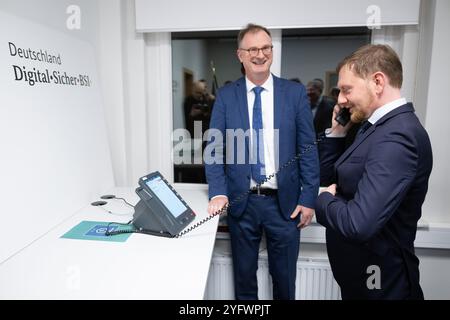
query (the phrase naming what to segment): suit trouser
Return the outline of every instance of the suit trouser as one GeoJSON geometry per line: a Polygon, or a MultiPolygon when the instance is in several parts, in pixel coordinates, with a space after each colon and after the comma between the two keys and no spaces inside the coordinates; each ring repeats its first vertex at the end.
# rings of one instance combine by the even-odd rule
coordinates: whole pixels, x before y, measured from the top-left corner
{"type": "Polygon", "coordinates": [[[297,227],[298,219],[288,221],[282,217],[276,196],[267,196],[251,194],[248,199],[247,207],[243,214],[238,218],[228,215],[228,221],[232,248],[235,294],[236,299],[258,299],[257,275],[259,247],[263,230],[266,236],[269,264],[269,270],[273,284],[273,299],[295,300],[296,267],[299,250],[300,231],[297,227]]]}

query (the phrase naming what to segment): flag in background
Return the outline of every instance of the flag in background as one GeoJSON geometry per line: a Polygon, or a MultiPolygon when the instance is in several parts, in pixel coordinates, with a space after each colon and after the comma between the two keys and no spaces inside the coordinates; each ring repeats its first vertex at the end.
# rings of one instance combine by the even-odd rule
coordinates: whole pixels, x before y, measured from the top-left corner
{"type": "Polygon", "coordinates": [[[218,88],[218,84],[213,61],[211,61],[211,68],[213,76],[213,79],[211,89],[211,94],[215,96],[216,95],[216,91],[218,88]]]}

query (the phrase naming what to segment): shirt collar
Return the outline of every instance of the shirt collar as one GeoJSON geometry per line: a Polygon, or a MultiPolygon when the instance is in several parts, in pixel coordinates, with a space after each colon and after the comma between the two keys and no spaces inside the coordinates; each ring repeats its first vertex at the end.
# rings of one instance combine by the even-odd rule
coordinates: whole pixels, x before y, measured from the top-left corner
{"type": "MultiPolygon", "coordinates": [[[[262,87],[264,90],[269,91],[273,88],[273,77],[271,73],[268,78],[260,87],[262,87]]],[[[246,78],[245,76],[247,93],[251,92],[256,85],[249,80],[247,76],[246,78]]]]}
{"type": "Polygon", "coordinates": [[[405,98],[400,98],[384,105],[375,110],[368,120],[371,124],[374,124],[385,115],[392,111],[393,110],[407,103],[405,98]]]}

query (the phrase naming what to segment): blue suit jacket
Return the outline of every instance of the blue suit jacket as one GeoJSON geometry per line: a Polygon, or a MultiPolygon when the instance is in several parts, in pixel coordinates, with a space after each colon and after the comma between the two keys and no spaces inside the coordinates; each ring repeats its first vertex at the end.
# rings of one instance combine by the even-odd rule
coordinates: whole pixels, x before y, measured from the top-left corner
{"type": "Polygon", "coordinates": [[[328,138],[319,147],[322,153],[322,174],[328,174],[329,182],[337,182],[338,190],[336,197],[325,191],[317,198],[316,209],[317,221],[326,227],[328,253],[334,276],[341,287],[343,298],[403,299],[408,298],[419,299],[423,297],[419,282],[418,260],[414,252],[414,242],[416,234],[417,222],[421,215],[421,207],[427,191],[429,178],[432,167],[432,151],[428,135],[415,115],[412,104],[406,104],[385,115],[363,134],[355,139],[354,143],[342,153],[343,140],[328,138]],[[381,271],[381,289],[369,290],[366,283],[373,271],[367,270],[371,266],[378,266],[381,271]]]}
{"type": "MultiPolygon", "coordinates": [[[[291,165],[277,174],[279,204],[285,219],[289,219],[297,204],[300,204],[313,209],[319,186],[319,166],[312,115],[304,86],[290,81],[273,76],[274,82],[274,128],[279,130],[279,144],[274,146],[278,149],[279,159],[275,159],[276,166],[280,166],[292,159],[298,153],[308,149],[298,162],[291,165]]],[[[245,138],[245,162],[238,158],[238,144],[236,140],[232,143],[211,137],[205,152],[206,153],[213,149],[212,154],[221,159],[222,163],[205,164],[206,175],[209,186],[209,197],[211,198],[217,195],[227,195],[231,203],[239,196],[244,194],[242,199],[230,207],[229,213],[237,217],[241,215],[246,207],[248,197],[245,193],[250,189],[251,167],[248,160],[249,150],[249,140],[245,138]],[[216,152],[224,147],[223,154],[216,152]]],[[[227,129],[240,129],[245,132],[250,128],[249,121],[246,84],[244,77],[222,88],[218,92],[214,106],[209,129],[218,129],[225,138],[227,129]]]]}

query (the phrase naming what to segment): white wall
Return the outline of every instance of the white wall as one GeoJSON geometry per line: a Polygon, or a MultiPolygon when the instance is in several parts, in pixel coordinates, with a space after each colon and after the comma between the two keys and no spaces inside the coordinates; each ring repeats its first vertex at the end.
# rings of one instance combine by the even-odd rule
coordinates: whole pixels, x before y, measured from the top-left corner
{"type": "Polygon", "coordinates": [[[421,9],[419,31],[419,44],[417,52],[417,66],[416,73],[420,75],[415,81],[414,104],[415,102],[416,113],[420,118],[422,123],[425,124],[427,110],[428,94],[428,86],[430,75],[433,39],[434,23],[435,1],[421,1],[421,9]]]}
{"type": "Polygon", "coordinates": [[[122,40],[123,22],[121,18],[122,6],[120,0],[99,0],[99,11],[102,13],[98,15],[99,35],[98,47],[100,83],[102,90],[102,95],[103,103],[106,108],[105,114],[108,132],[108,136],[110,145],[115,184],[121,186],[127,185],[127,181],[129,169],[129,156],[127,150],[127,139],[129,130],[129,126],[125,119],[127,118],[125,106],[125,96],[123,78],[125,66],[124,63],[126,55],[123,51],[122,40]]]}
{"type": "Polygon", "coordinates": [[[345,57],[361,46],[368,43],[367,37],[361,36],[353,36],[351,37],[340,37],[339,39],[322,37],[318,38],[287,38],[283,39],[282,72],[283,78],[293,78],[298,77],[306,85],[311,80],[315,78],[320,78],[325,81],[326,75],[326,71],[335,71],[338,63],[345,57]]]}
{"type": "Polygon", "coordinates": [[[117,186],[135,186],[138,178],[148,173],[148,166],[150,145],[148,131],[147,107],[148,101],[148,78],[146,68],[146,44],[144,35],[135,33],[134,22],[134,1],[112,0],[98,0],[99,12],[99,30],[100,74],[103,97],[106,108],[106,117],[110,142],[115,181],[117,186]]]}
{"type": "Polygon", "coordinates": [[[434,16],[434,28],[432,36],[432,46],[429,76],[426,119],[425,126],[430,136],[433,150],[434,163],[424,210],[424,216],[430,220],[445,222],[450,222],[450,212],[448,200],[450,181],[450,147],[448,129],[448,121],[450,118],[450,111],[448,98],[450,67],[450,60],[448,56],[450,49],[449,35],[450,27],[450,2],[446,0],[429,1],[434,3],[435,7],[434,16]]]}
{"type": "Polygon", "coordinates": [[[418,72],[418,52],[420,47],[419,42],[419,27],[414,25],[415,26],[388,26],[373,30],[371,44],[386,44],[391,46],[399,56],[402,63],[403,71],[403,82],[401,90],[402,95],[408,102],[413,102],[415,106],[416,114],[423,124],[426,113],[426,104],[416,103],[417,92],[416,77],[419,73],[422,79],[422,74],[418,72]]]}
{"type": "Polygon", "coordinates": [[[99,13],[96,1],[88,0],[40,0],[36,1],[18,0],[2,0],[0,3],[0,10],[19,16],[29,21],[35,22],[65,33],[69,35],[91,43],[96,48],[98,41],[98,29],[97,18],[99,13]],[[66,21],[70,14],[66,12],[70,5],[77,5],[81,10],[81,22],[80,29],[68,30],[66,26],[66,21]]]}
{"type": "Polygon", "coordinates": [[[117,186],[135,186],[139,178],[153,171],[158,170],[171,182],[174,171],[170,161],[171,137],[173,124],[172,109],[172,86],[171,47],[170,34],[162,33],[145,35],[135,31],[135,10],[134,1],[124,0],[98,0],[99,10],[99,25],[100,33],[99,42],[101,58],[100,65],[100,72],[102,89],[107,112],[108,131],[110,139],[113,167],[117,186]]]}
{"type": "Polygon", "coordinates": [[[0,234],[0,261],[4,260],[31,243],[96,198],[114,185],[103,108],[101,100],[97,69],[97,52],[98,28],[96,24],[97,4],[87,1],[67,1],[47,0],[39,2],[39,6],[34,6],[28,1],[1,1],[0,6],[0,82],[2,90],[0,97],[0,142],[2,153],[0,160],[0,174],[2,178],[0,193],[4,202],[0,215],[3,224],[10,227],[0,234]],[[8,42],[13,42],[18,47],[37,51],[42,50],[60,56],[61,65],[21,58],[8,52],[8,42]],[[32,86],[26,82],[15,79],[12,65],[25,66],[28,71],[35,69],[51,75],[49,83],[36,83],[32,86]],[[88,86],[55,84],[54,72],[66,73],[77,78],[79,74],[87,75],[92,83],[88,86]],[[69,30],[65,24],[70,15],[66,13],[67,6],[76,4],[81,10],[80,30],[69,30]]]}
{"type": "Polygon", "coordinates": [[[450,250],[426,249],[416,249],[416,253],[420,261],[419,269],[420,271],[420,282],[426,300],[431,300],[435,299],[444,300],[450,300],[450,278],[448,275],[448,270],[450,270],[450,250]]]}
{"type": "Polygon", "coordinates": [[[268,1],[263,5],[257,0],[229,0],[224,2],[205,0],[196,0],[194,8],[190,2],[181,2],[177,0],[166,0],[162,3],[156,0],[136,0],[136,29],[142,32],[161,32],[211,30],[238,30],[250,21],[264,23],[267,27],[276,29],[306,27],[365,26],[368,20],[372,22],[373,12],[378,10],[382,15],[379,23],[387,25],[417,24],[420,0],[399,0],[395,1],[383,0],[342,0],[338,1],[322,0],[311,1],[307,0],[290,0],[268,1]],[[372,6],[376,6],[375,11],[372,6]]]}

